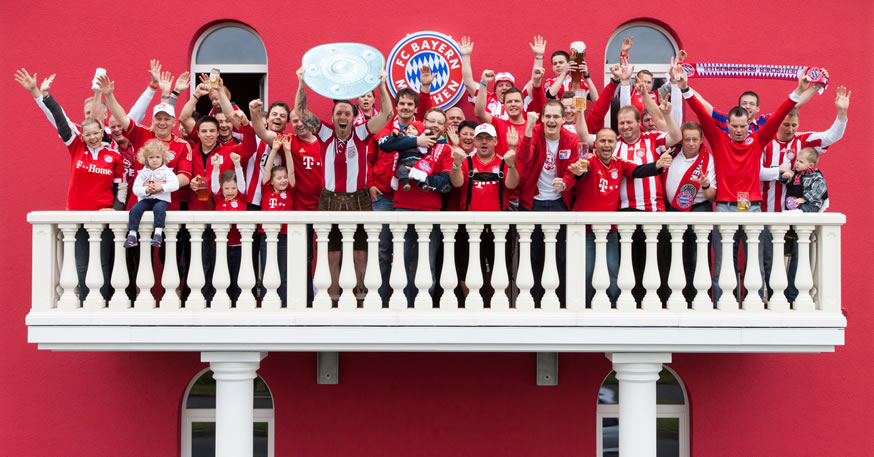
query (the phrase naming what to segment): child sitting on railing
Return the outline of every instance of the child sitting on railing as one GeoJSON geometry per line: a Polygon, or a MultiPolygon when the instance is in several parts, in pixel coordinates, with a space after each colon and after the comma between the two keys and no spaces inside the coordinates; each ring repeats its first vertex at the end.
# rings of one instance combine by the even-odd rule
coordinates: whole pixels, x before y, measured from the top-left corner
{"type": "Polygon", "coordinates": [[[781,167],[782,174],[781,180],[786,186],[786,211],[820,212],[825,201],[828,197],[826,181],[823,175],[816,166],[819,158],[819,153],[813,147],[807,147],[800,151],[796,160],[794,172],[785,167],[781,167]]]}
{"type": "Polygon", "coordinates": [[[154,214],[154,233],[151,243],[154,247],[159,247],[163,240],[163,229],[165,225],[166,212],[171,200],[171,193],[179,189],[179,183],[175,173],[167,165],[169,154],[169,148],[165,143],[156,139],[147,142],[138,153],[138,161],[145,166],[138,173],[132,188],[133,193],[138,197],[138,201],[131,209],[129,213],[128,235],[124,244],[124,248],[131,248],[138,245],[137,231],[142,216],[145,211],[152,210],[154,214]]]}
{"type": "MultiPolygon", "coordinates": [[[[241,156],[232,152],[229,156],[234,166],[234,171],[228,170],[220,174],[220,158],[217,154],[212,157],[213,168],[211,176],[211,189],[214,195],[221,191],[222,198],[216,202],[215,211],[246,211],[246,205],[245,195],[246,189],[245,176],[241,164],[241,156]]],[[[240,290],[237,284],[241,261],[241,234],[233,224],[227,236],[227,254],[231,283],[229,290],[229,296],[234,303],[239,296],[240,290]]]]}

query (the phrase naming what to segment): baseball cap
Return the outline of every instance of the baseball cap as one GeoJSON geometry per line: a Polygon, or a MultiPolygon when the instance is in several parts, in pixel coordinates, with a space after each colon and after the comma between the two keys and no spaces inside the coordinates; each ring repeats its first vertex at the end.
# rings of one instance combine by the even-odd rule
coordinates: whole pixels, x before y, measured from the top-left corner
{"type": "Polygon", "coordinates": [[[481,124],[476,127],[474,132],[474,136],[478,136],[481,133],[486,133],[493,137],[497,137],[495,127],[490,124],[481,124]]]}
{"type": "Polygon", "coordinates": [[[515,79],[513,75],[511,73],[507,72],[499,72],[501,73],[497,73],[495,79],[495,83],[497,83],[503,81],[507,81],[514,85],[515,85],[515,79]]]}
{"type": "Polygon", "coordinates": [[[162,103],[155,106],[153,112],[153,117],[157,115],[158,113],[163,112],[175,118],[175,112],[173,106],[166,103],[162,103]]]}

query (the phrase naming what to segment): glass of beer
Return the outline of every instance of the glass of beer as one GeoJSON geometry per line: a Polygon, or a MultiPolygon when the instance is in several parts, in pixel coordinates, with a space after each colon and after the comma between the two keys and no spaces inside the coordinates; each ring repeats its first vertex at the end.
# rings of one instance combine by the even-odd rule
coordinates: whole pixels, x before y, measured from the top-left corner
{"type": "Polygon", "coordinates": [[[580,112],[585,111],[586,107],[586,99],[579,90],[574,97],[574,104],[575,110],[580,112]]]}
{"type": "Polygon", "coordinates": [[[209,201],[209,191],[206,185],[205,179],[201,176],[200,183],[196,191],[198,201],[209,201]]]}
{"type": "Polygon", "coordinates": [[[220,75],[220,70],[216,68],[212,68],[210,74],[210,85],[213,87],[218,87],[220,75]]]}

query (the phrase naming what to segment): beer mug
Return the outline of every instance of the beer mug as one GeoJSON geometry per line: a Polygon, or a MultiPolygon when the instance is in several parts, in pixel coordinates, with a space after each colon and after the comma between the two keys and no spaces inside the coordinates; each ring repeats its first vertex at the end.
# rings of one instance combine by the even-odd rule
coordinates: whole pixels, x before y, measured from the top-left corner
{"type": "MultiPolygon", "coordinates": [[[[584,42],[580,41],[575,41],[570,44],[570,59],[576,63],[578,67],[582,64],[585,59],[586,46],[584,42]]],[[[572,87],[579,88],[581,85],[582,76],[583,72],[581,71],[576,71],[571,74],[572,82],[572,87]]]]}
{"type": "Polygon", "coordinates": [[[104,76],[107,74],[105,69],[103,68],[97,68],[94,77],[92,81],[92,91],[99,91],[100,87],[98,86],[97,81],[100,76],[104,76]]]}
{"type": "Polygon", "coordinates": [[[574,96],[574,104],[575,110],[580,112],[585,111],[586,107],[586,100],[585,96],[582,95],[578,93],[578,94],[574,96]]]}
{"type": "Polygon", "coordinates": [[[220,72],[220,70],[216,68],[212,68],[210,74],[210,79],[209,79],[211,87],[217,88],[219,84],[220,72]]]}
{"type": "Polygon", "coordinates": [[[749,194],[746,192],[737,192],[737,205],[738,211],[747,211],[750,209],[751,203],[750,205],[749,194]]]}

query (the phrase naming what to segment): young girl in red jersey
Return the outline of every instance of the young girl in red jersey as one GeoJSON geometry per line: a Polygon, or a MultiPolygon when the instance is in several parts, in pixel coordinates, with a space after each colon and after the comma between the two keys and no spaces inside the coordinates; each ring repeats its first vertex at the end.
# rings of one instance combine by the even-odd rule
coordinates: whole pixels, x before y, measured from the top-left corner
{"type": "MultiPolygon", "coordinates": [[[[215,211],[246,211],[245,191],[246,187],[244,173],[241,164],[241,158],[239,154],[231,153],[230,157],[234,166],[234,171],[228,170],[220,175],[220,157],[216,154],[212,159],[213,168],[211,182],[212,192],[215,194],[221,191],[222,198],[215,205],[215,211]]],[[[227,237],[227,255],[231,279],[231,284],[228,290],[231,300],[235,303],[241,292],[237,284],[241,260],[241,233],[232,225],[227,237]]]]}

